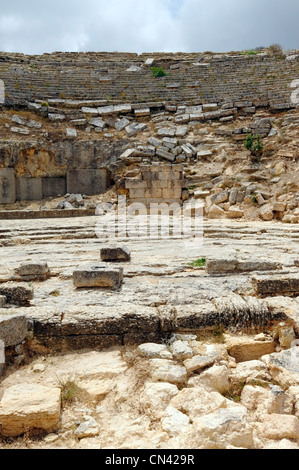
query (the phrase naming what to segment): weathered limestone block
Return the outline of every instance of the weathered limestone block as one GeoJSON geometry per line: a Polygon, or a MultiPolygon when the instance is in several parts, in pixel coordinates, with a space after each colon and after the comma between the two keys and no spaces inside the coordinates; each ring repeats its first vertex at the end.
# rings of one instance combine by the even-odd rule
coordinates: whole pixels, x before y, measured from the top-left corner
{"type": "Polygon", "coordinates": [[[227,217],[230,219],[235,219],[242,218],[244,215],[244,211],[236,207],[230,207],[228,210],[227,217]]]}
{"type": "Polygon", "coordinates": [[[57,122],[61,122],[65,120],[66,118],[67,117],[63,114],[61,114],[49,113],[48,115],[48,119],[51,121],[57,122]]]}
{"type": "Polygon", "coordinates": [[[273,208],[271,204],[264,204],[260,210],[260,216],[263,220],[268,221],[274,220],[273,219],[274,217],[273,208]]]}
{"type": "Polygon", "coordinates": [[[185,367],[178,365],[171,361],[166,359],[151,359],[150,361],[151,375],[152,379],[158,381],[168,382],[174,384],[181,384],[185,382],[187,378],[187,372],[185,367]]]}
{"type": "Polygon", "coordinates": [[[189,417],[172,406],[168,406],[165,412],[165,417],[161,420],[162,429],[166,432],[172,437],[178,436],[182,433],[186,432],[186,431],[190,425],[190,421],[189,417]]]}
{"type": "Polygon", "coordinates": [[[212,303],[207,301],[206,303],[198,305],[194,304],[190,305],[178,306],[176,308],[176,325],[178,330],[184,330],[191,331],[195,329],[199,329],[211,326],[219,325],[219,315],[217,310],[212,303]]]}
{"type": "Polygon", "coordinates": [[[99,117],[97,118],[92,118],[89,122],[89,124],[93,126],[98,128],[103,129],[106,127],[106,123],[99,117]]]}
{"type": "Polygon", "coordinates": [[[148,184],[146,183],[148,182],[135,178],[136,179],[131,178],[127,178],[125,182],[125,188],[128,189],[147,189],[148,184]]]}
{"type": "Polygon", "coordinates": [[[290,439],[299,439],[299,421],[296,416],[279,414],[270,414],[265,416],[263,422],[261,426],[262,435],[269,439],[281,440],[285,438],[290,439]]]}
{"type": "Polygon", "coordinates": [[[29,129],[25,127],[11,127],[10,130],[11,132],[23,135],[29,135],[30,133],[29,129]]]}
{"type": "Polygon", "coordinates": [[[55,178],[42,178],[42,197],[44,198],[53,197],[57,197],[57,196],[66,194],[66,179],[64,178],[57,178],[53,177],[55,178]]]}
{"type": "Polygon", "coordinates": [[[230,387],[229,376],[229,371],[227,367],[223,365],[223,366],[214,365],[201,373],[199,376],[192,377],[188,382],[188,386],[202,387],[211,390],[216,391],[220,393],[224,393],[228,391],[230,387]]]}
{"type": "Polygon", "coordinates": [[[184,341],[178,340],[171,344],[170,349],[174,357],[178,360],[183,360],[190,359],[194,354],[192,348],[189,346],[187,341],[184,341]]]}
{"type": "Polygon", "coordinates": [[[16,183],[17,191],[17,199],[21,201],[25,200],[29,201],[34,200],[41,200],[43,197],[42,182],[42,178],[30,178],[22,177],[17,179],[16,183]]]}
{"type": "Polygon", "coordinates": [[[102,248],[101,251],[101,261],[107,262],[108,261],[130,261],[131,259],[131,254],[130,250],[126,247],[108,247],[106,248],[102,248]]]}
{"type": "Polygon", "coordinates": [[[104,192],[109,187],[110,181],[109,175],[107,169],[83,169],[77,170],[73,169],[67,171],[67,191],[68,193],[92,195],[100,194],[104,192]]]}
{"type": "Polygon", "coordinates": [[[123,268],[108,268],[104,265],[101,266],[97,265],[90,265],[88,266],[82,266],[81,268],[77,268],[73,273],[73,282],[75,287],[78,288],[100,287],[113,289],[114,288],[118,288],[121,286],[123,279],[123,268]]]}
{"type": "Polygon", "coordinates": [[[252,284],[255,291],[257,295],[264,296],[274,296],[285,295],[290,297],[299,295],[299,274],[294,273],[286,275],[274,275],[268,276],[264,275],[252,277],[252,284]]]}
{"type": "Polygon", "coordinates": [[[188,415],[192,420],[208,414],[212,413],[221,408],[226,408],[226,399],[219,393],[214,391],[207,393],[207,390],[202,387],[198,386],[196,387],[184,388],[177,393],[175,397],[171,400],[170,404],[182,412],[188,415]]]}
{"type": "Polygon", "coordinates": [[[213,412],[195,419],[192,427],[189,431],[184,433],[181,438],[183,442],[181,444],[182,448],[208,449],[225,449],[229,446],[244,448],[251,448],[253,444],[253,428],[249,421],[246,408],[239,406],[233,406],[226,408],[221,408],[213,412]]]}
{"type": "Polygon", "coordinates": [[[227,190],[223,191],[218,194],[212,196],[211,199],[212,203],[217,204],[219,204],[228,201],[229,197],[229,194],[227,190]]]}
{"type": "Polygon", "coordinates": [[[16,199],[16,191],[15,172],[13,168],[1,168],[0,171],[0,203],[3,204],[10,204],[15,203],[16,199]]]}
{"type": "Polygon", "coordinates": [[[90,417],[88,419],[79,425],[75,432],[75,435],[78,439],[82,439],[96,436],[100,433],[100,429],[98,424],[95,420],[94,418],[90,417]]]}
{"type": "Polygon", "coordinates": [[[226,337],[227,341],[226,342],[227,348],[229,355],[235,358],[237,362],[244,362],[256,360],[260,359],[262,356],[273,353],[275,350],[275,343],[273,339],[268,339],[261,341],[256,341],[249,337],[242,336],[244,337],[226,337]]]}
{"type": "Polygon", "coordinates": [[[156,151],[157,156],[158,156],[171,162],[175,161],[175,155],[171,153],[166,149],[163,147],[159,147],[156,151]]]}
{"type": "Polygon", "coordinates": [[[215,204],[212,204],[208,211],[208,217],[212,219],[216,219],[225,217],[226,213],[222,208],[215,204]]]}
{"type": "Polygon", "coordinates": [[[145,386],[144,390],[141,395],[141,400],[150,411],[156,415],[158,414],[160,416],[162,412],[166,409],[171,399],[177,395],[179,391],[175,384],[166,383],[162,382],[153,383],[147,382],[145,386]]]}
{"type": "Polygon", "coordinates": [[[218,275],[225,274],[242,272],[261,271],[270,271],[274,270],[281,269],[281,265],[278,263],[265,260],[240,261],[232,257],[230,258],[208,258],[206,261],[206,272],[211,275],[218,275]]]}
{"type": "Polygon", "coordinates": [[[23,434],[31,429],[54,430],[57,425],[60,418],[61,404],[61,392],[60,388],[52,387],[46,387],[39,384],[25,384],[13,385],[5,390],[0,403],[0,417],[1,431],[5,437],[15,437],[23,434]]]}
{"type": "Polygon", "coordinates": [[[140,355],[149,358],[171,359],[174,357],[172,355],[165,344],[147,343],[145,343],[138,346],[137,350],[139,354],[140,355]]]}
{"type": "Polygon", "coordinates": [[[299,348],[295,346],[289,349],[282,351],[278,353],[272,353],[261,358],[266,363],[270,370],[273,379],[279,383],[281,387],[287,388],[291,386],[295,386],[299,385],[299,348]]]}
{"type": "Polygon", "coordinates": [[[12,309],[6,309],[1,312],[0,317],[0,338],[4,343],[5,347],[15,346],[21,343],[28,335],[30,327],[28,317],[23,314],[19,314],[15,312],[12,312],[12,309]]]}
{"type": "Polygon", "coordinates": [[[25,263],[15,269],[15,275],[25,279],[28,280],[43,280],[48,278],[50,274],[50,270],[47,263],[45,262],[42,262],[38,263],[25,263]]]}
{"type": "Polygon", "coordinates": [[[210,367],[214,364],[215,360],[213,357],[205,356],[195,356],[190,359],[186,359],[184,362],[184,366],[185,366],[188,373],[197,372],[202,370],[208,367],[210,367]]]}
{"type": "Polygon", "coordinates": [[[33,288],[28,286],[28,284],[24,283],[19,283],[9,282],[4,284],[0,284],[0,295],[6,296],[8,303],[11,303],[24,306],[28,306],[34,295],[33,288]]]}

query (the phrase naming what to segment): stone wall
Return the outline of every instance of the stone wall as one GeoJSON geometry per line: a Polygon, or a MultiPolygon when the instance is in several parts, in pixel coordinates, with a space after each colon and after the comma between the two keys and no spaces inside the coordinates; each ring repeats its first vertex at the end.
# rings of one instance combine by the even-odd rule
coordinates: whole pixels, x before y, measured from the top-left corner
{"type": "Polygon", "coordinates": [[[267,103],[275,107],[289,101],[290,83],[299,76],[299,55],[290,55],[286,58],[269,56],[266,52],[256,55],[243,55],[239,53],[220,54],[180,53],[176,54],[162,53],[149,54],[93,53],[56,53],[37,56],[29,56],[21,54],[0,53],[0,78],[5,82],[5,105],[24,105],[28,101],[53,99],[92,100],[102,100],[102,104],[113,102],[124,102],[139,103],[149,101],[222,103],[228,100],[236,101],[240,99],[252,101],[256,107],[267,103]],[[167,77],[154,78],[150,69],[154,66],[166,69],[167,77]]]}
{"type": "Polygon", "coordinates": [[[144,204],[166,202],[182,202],[182,190],[185,184],[183,165],[169,165],[145,165],[141,167],[141,178],[127,178],[125,185],[129,192],[129,198],[131,202],[139,202],[144,204]]]}
{"type": "Polygon", "coordinates": [[[1,145],[0,152],[0,204],[11,204],[19,200],[40,200],[44,198],[73,193],[90,195],[101,194],[110,187],[110,174],[109,167],[126,146],[128,142],[119,140],[117,142],[95,141],[85,141],[69,142],[65,141],[51,142],[41,146],[38,142],[8,142],[1,145]]]}

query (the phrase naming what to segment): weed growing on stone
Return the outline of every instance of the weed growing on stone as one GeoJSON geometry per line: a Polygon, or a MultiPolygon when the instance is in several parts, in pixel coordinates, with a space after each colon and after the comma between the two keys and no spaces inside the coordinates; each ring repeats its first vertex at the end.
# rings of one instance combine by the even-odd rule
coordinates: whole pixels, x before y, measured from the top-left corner
{"type": "Polygon", "coordinates": [[[161,67],[153,67],[151,68],[152,74],[155,77],[163,77],[167,75],[166,71],[161,67]]]}
{"type": "Polygon", "coordinates": [[[205,267],[206,265],[206,258],[200,258],[202,259],[198,259],[188,264],[191,266],[196,268],[197,267],[205,267]]]}

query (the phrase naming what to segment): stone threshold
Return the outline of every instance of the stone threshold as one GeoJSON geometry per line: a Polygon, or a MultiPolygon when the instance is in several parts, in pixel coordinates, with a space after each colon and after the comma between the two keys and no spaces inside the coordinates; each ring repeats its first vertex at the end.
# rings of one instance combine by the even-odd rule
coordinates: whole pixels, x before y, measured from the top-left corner
{"type": "Polygon", "coordinates": [[[95,216],[95,209],[66,209],[58,210],[54,209],[52,210],[39,210],[38,211],[30,210],[0,211],[0,220],[6,220],[23,219],[21,220],[30,219],[37,219],[60,218],[80,217],[89,216],[95,216]]]}

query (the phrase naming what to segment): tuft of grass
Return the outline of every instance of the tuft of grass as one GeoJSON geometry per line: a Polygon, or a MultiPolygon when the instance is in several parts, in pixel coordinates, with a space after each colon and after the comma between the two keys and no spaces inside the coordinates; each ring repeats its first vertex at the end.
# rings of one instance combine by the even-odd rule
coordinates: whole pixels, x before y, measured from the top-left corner
{"type": "Polygon", "coordinates": [[[74,381],[70,380],[68,380],[68,381],[64,383],[60,383],[62,400],[62,403],[65,404],[73,403],[78,395],[80,390],[79,388],[74,381]]]}
{"type": "Polygon", "coordinates": [[[234,386],[232,390],[229,390],[229,391],[222,394],[225,398],[226,398],[237,403],[240,402],[241,396],[242,391],[246,384],[246,382],[242,381],[239,382],[239,383],[234,386]]]}
{"type": "Polygon", "coordinates": [[[189,266],[196,267],[194,268],[199,267],[205,267],[206,265],[206,258],[200,258],[202,259],[198,259],[190,263],[189,262],[189,266]]]}
{"type": "Polygon", "coordinates": [[[258,55],[258,52],[254,50],[247,50],[243,51],[239,54],[243,55],[247,55],[251,56],[252,55],[258,55]]]}
{"type": "Polygon", "coordinates": [[[60,296],[60,291],[56,289],[56,290],[53,291],[48,294],[51,296],[56,297],[60,296]]]}

